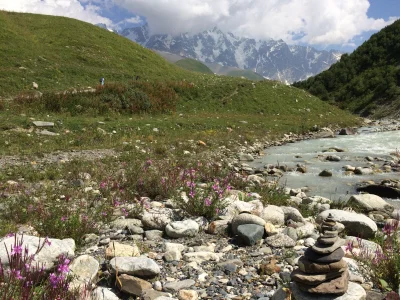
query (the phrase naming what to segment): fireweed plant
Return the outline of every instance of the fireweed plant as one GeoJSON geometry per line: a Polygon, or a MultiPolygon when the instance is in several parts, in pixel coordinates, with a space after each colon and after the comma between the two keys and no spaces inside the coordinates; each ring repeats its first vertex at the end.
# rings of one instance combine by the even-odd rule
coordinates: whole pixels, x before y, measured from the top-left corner
{"type": "Polygon", "coordinates": [[[29,253],[28,248],[23,246],[23,236],[14,235],[14,242],[10,249],[6,248],[8,259],[7,263],[0,261],[0,299],[4,300],[15,299],[27,300],[52,299],[75,299],[79,295],[80,299],[85,299],[89,293],[85,287],[80,291],[70,291],[69,286],[73,278],[69,274],[69,266],[70,260],[64,256],[60,256],[54,269],[50,274],[46,272],[44,265],[35,261],[35,258],[46,245],[51,245],[51,243],[46,237],[43,241],[43,243],[39,243],[38,247],[34,253],[29,253]]]}
{"type": "Polygon", "coordinates": [[[346,247],[346,251],[352,253],[356,259],[363,263],[364,268],[370,272],[371,272],[372,281],[383,290],[389,291],[392,290],[398,292],[400,287],[400,242],[399,237],[400,231],[398,219],[391,222],[392,223],[387,223],[382,230],[376,241],[379,246],[374,252],[366,246],[360,238],[357,239],[358,245],[360,252],[355,254],[354,250],[354,246],[352,242],[349,242],[346,247]]]}

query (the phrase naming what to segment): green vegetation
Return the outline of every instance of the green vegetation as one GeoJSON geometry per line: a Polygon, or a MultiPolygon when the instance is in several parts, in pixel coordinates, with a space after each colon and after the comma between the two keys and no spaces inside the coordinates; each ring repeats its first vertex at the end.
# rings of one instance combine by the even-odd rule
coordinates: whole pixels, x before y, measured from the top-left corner
{"type": "Polygon", "coordinates": [[[376,117],[381,117],[387,115],[398,115],[400,110],[400,20],[392,24],[373,36],[350,55],[344,54],[339,62],[330,67],[330,69],[320,74],[305,81],[295,83],[294,86],[305,89],[323,100],[327,100],[353,112],[368,115],[372,114],[376,117]]]}
{"type": "Polygon", "coordinates": [[[207,66],[200,62],[194,59],[187,58],[177,61],[175,64],[180,67],[186,70],[197,72],[205,74],[213,74],[213,73],[207,66]]]}
{"type": "Polygon", "coordinates": [[[226,73],[227,76],[238,77],[243,77],[250,80],[257,81],[265,80],[262,76],[257,73],[254,72],[249,70],[233,70],[226,73]]]}

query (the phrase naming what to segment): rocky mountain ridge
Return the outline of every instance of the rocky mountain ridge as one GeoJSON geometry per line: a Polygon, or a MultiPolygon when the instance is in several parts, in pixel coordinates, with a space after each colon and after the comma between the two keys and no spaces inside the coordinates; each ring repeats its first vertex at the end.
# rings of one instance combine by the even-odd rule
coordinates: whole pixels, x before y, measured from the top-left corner
{"type": "Polygon", "coordinates": [[[163,34],[150,35],[148,26],[147,24],[140,27],[123,29],[119,34],[148,48],[171,53],[179,55],[184,57],[193,58],[205,63],[217,63],[223,66],[238,67],[236,68],[251,70],[261,75],[266,78],[277,80],[288,83],[306,79],[327,69],[341,58],[341,53],[334,51],[319,51],[311,47],[291,45],[286,44],[283,40],[258,40],[249,38],[239,37],[231,33],[225,33],[215,27],[212,29],[193,35],[187,33],[174,36],[163,34]]]}

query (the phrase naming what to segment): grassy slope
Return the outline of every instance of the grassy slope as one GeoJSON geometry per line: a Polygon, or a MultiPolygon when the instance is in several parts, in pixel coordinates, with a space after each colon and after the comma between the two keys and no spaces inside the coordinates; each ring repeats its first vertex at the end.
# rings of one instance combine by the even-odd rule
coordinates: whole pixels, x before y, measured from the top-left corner
{"type": "Polygon", "coordinates": [[[188,58],[184,59],[181,59],[174,64],[186,70],[202,73],[207,74],[213,74],[213,72],[206,66],[202,63],[196,60],[188,58]]]}
{"type": "MultiPolygon", "coordinates": [[[[315,123],[321,126],[339,123],[344,126],[355,124],[355,117],[323,102],[302,90],[267,80],[254,83],[245,79],[196,73],[184,70],[167,62],[156,54],[124,38],[92,25],[72,19],[38,15],[0,12],[0,67],[0,96],[14,95],[24,89],[29,89],[33,81],[38,82],[41,92],[56,91],[79,86],[96,85],[100,76],[106,77],[106,83],[112,81],[127,84],[134,75],[139,75],[145,82],[163,81],[171,85],[179,97],[175,113],[168,115],[137,115],[85,113],[80,115],[47,111],[41,106],[15,107],[1,110],[1,105],[7,108],[8,104],[0,102],[0,139],[7,143],[0,143],[0,154],[24,154],[67,149],[114,148],[123,149],[125,143],[132,144],[136,139],[153,141],[157,140],[159,144],[174,144],[191,139],[203,139],[211,145],[219,145],[236,138],[252,139],[291,131],[299,133],[309,130],[315,123]],[[57,125],[53,130],[61,135],[49,138],[21,131],[12,131],[16,128],[32,129],[31,118],[55,121],[57,125]],[[106,123],[102,126],[108,132],[117,131],[112,137],[98,135],[99,120],[106,123]],[[193,88],[185,89],[175,88],[180,84],[190,82],[193,88]],[[227,135],[227,127],[234,129],[227,135]],[[156,126],[160,132],[152,131],[156,126]]],[[[85,103],[92,107],[89,96],[85,103]]]]}
{"type": "Polygon", "coordinates": [[[191,75],[170,64],[151,51],[146,51],[140,46],[115,34],[87,23],[67,18],[29,14],[9,13],[0,10],[0,96],[9,96],[32,87],[32,82],[37,82],[41,91],[46,90],[60,90],[79,86],[95,86],[101,77],[105,77],[106,82],[128,80],[137,75],[145,79],[163,79],[167,73],[170,79],[189,77],[191,75]]]}
{"type": "Polygon", "coordinates": [[[366,115],[372,115],[376,117],[389,116],[400,117],[400,21],[397,21],[375,34],[367,41],[349,55],[346,54],[342,56],[341,61],[333,65],[326,71],[305,81],[296,83],[295,82],[294,86],[305,89],[324,100],[329,100],[350,111],[366,115]]]}
{"type": "Polygon", "coordinates": [[[249,70],[233,70],[235,71],[230,71],[225,75],[229,76],[238,77],[243,77],[248,79],[251,80],[257,81],[264,80],[264,78],[260,75],[256,73],[249,70]]]}

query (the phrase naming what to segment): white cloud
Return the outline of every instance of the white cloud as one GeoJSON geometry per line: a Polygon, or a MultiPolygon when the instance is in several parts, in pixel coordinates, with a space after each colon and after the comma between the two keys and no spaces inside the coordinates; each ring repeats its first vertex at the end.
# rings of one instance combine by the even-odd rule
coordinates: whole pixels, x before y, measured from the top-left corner
{"type": "Polygon", "coordinates": [[[140,16],[136,16],[134,17],[128,18],[122,21],[124,22],[134,24],[138,24],[142,22],[142,20],[140,16]]]}
{"type": "Polygon", "coordinates": [[[396,18],[388,20],[370,18],[366,15],[370,5],[368,0],[234,0],[113,0],[115,4],[125,8],[132,12],[146,17],[152,33],[168,33],[175,34],[185,32],[198,32],[216,25],[223,30],[232,32],[249,37],[282,39],[289,43],[296,43],[300,42],[317,45],[326,45],[351,43],[354,37],[370,30],[379,30],[385,26],[391,24],[396,18]]]}
{"type": "Polygon", "coordinates": [[[10,11],[35,13],[51,15],[64,16],[74,18],[95,24],[98,23],[103,23],[109,26],[113,24],[110,19],[102,17],[99,13],[101,8],[97,4],[105,1],[97,0],[81,0],[87,4],[83,5],[77,0],[0,0],[0,9],[10,11]]]}

